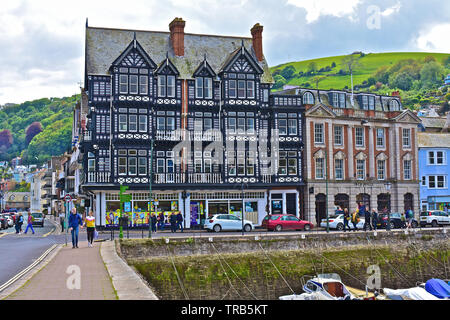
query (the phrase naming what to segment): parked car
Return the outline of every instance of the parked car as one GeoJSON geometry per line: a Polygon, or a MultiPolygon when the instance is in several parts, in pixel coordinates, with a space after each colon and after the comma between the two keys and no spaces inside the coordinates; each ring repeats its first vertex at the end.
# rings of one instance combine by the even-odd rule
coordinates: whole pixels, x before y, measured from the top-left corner
{"type": "Polygon", "coordinates": [[[9,227],[8,224],[8,218],[2,214],[0,214],[0,229],[7,229],[9,227]]]}
{"type": "Polygon", "coordinates": [[[39,226],[44,227],[44,217],[43,213],[39,212],[35,212],[30,214],[34,217],[34,219],[32,223],[32,225],[41,225],[39,226]]]}
{"type": "Polygon", "coordinates": [[[262,222],[262,227],[267,229],[268,231],[297,230],[303,230],[307,231],[311,230],[314,226],[311,222],[299,219],[296,216],[288,214],[274,214],[265,216],[262,222]]]}
{"type": "Polygon", "coordinates": [[[204,228],[208,230],[208,231],[212,231],[219,232],[223,230],[242,230],[242,225],[244,225],[244,231],[247,232],[253,231],[254,227],[252,222],[244,219],[243,224],[241,218],[238,217],[232,214],[217,214],[210,217],[205,221],[204,228]]]}
{"type": "Polygon", "coordinates": [[[15,222],[15,218],[14,214],[4,213],[3,216],[5,216],[7,218],[8,222],[8,226],[10,227],[14,226],[15,222]]]}
{"type": "Polygon", "coordinates": [[[450,218],[449,214],[444,211],[438,210],[433,210],[429,211],[421,212],[420,217],[420,223],[421,227],[423,227],[427,225],[431,225],[432,227],[436,227],[450,224],[450,218]]]}
{"type": "MultiPolygon", "coordinates": [[[[394,213],[390,213],[390,227],[391,229],[400,228],[406,228],[406,220],[404,223],[401,219],[401,213],[395,212],[394,213]]],[[[379,228],[386,228],[387,222],[388,224],[388,215],[384,213],[385,214],[379,214],[377,226],[379,228]]],[[[417,220],[413,218],[411,224],[412,228],[416,228],[420,225],[419,224],[417,220]]]]}
{"type": "MultiPolygon", "coordinates": [[[[331,229],[335,229],[341,231],[344,229],[344,214],[340,214],[336,216],[329,216],[329,228],[331,229]]],[[[357,229],[363,229],[365,221],[364,217],[360,217],[360,222],[356,225],[357,229]]],[[[326,228],[327,226],[327,219],[322,219],[320,225],[320,227],[326,228]]],[[[349,225],[351,229],[354,229],[354,227],[350,220],[348,225],[349,225]]]]}

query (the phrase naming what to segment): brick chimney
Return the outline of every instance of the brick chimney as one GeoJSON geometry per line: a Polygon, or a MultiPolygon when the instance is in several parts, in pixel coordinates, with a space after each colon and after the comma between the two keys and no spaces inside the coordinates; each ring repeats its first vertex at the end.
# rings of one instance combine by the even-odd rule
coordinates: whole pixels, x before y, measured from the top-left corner
{"type": "Polygon", "coordinates": [[[170,38],[173,49],[176,56],[184,56],[184,33],[185,21],[181,18],[176,18],[169,24],[170,34],[170,38]]]}
{"type": "Polygon", "coordinates": [[[400,100],[401,102],[401,98],[400,93],[399,91],[393,91],[391,94],[391,96],[396,97],[398,97],[400,100]]]}
{"type": "Polygon", "coordinates": [[[251,31],[253,43],[253,47],[257,58],[260,63],[263,59],[262,37],[263,26],[262,26],[258,23],[252,27],[251,31]]]}

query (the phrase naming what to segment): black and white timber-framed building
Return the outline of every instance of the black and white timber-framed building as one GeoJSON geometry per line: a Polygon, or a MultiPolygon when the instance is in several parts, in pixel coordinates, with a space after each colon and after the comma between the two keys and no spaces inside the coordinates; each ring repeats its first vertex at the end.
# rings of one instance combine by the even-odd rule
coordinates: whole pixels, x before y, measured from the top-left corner
{"type": "Polygon", "coordinates": [[[152,178],[152,198],[158,200],[157,211],[167,212],[182,211],[188,228],[201,224],[201,220],[215,213],[234,213],[240,215],[245,204],[245,218],[259,225],[267,213],[288,213],[303,217],[303,154],[304,109],[300,96],[275,95],[270,92],[273,80],[262,51],[262,26],[256,24],[251,31],[252,37],[233,37],[184,33],[185,22],[177,17],[169,24],[170,32],[158,32],[86,27],[85,80],[81,102],[88,111],[85,129],[80,143],[82,168],[81,188],[91,199],[99,227],[110,223],[109,216],[119,208],[119,185],[127,185],[132,196],[131,211],[148,212],[150,173],[152,178]]]}

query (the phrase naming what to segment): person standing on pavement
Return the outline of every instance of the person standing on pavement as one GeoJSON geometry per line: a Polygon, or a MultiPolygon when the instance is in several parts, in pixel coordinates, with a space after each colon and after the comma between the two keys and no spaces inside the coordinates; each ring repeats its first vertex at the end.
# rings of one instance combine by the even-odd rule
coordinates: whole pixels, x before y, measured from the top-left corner
{"type": "Polygon", "coordinates": [[[85,224],[87,232],[88,247],[93,247],[93,243],[95,231],[95,218],[92,210],[90,210],[88,215],[85,219],[85,224]]]}
{"type": "Polygon", "coordinates": [[[350,218],[351,220],[350,214],[347,208],[345,208],[344,211],[344,232],[346,232],[346,226],[350,232],[351,230],[351,229],[349,225],[350,218]]]}
{"type": "Polygon", "coordinates": [[[79,227],[83,228],[82,224],[83,224],[81,216],[76,212],[76,207],[72,208],[71,213],[69,217],[68,226],[71,232],[73,248],[78,248],[78,241],[79,227]]]}
{"type": "Polygon", "coordinates": [[[150,220],[151,224],[151,228],[152,232],[157,232],[156,226],[157,222],[157,218],[155,213],[153,211],[151,214],[150,220]]]}
{"type": "Polygon", "coordinates": [[[169,219],[171,226],[171,232],[176,232],[177,226],[177,218],[175,214],[174,213],[170,213],[169,219]]]}
{"type": "Polygon", "coordinates": [[[412,210],[410,208],[409,211],[408,209],[406,213],[407,227],[408,229],[412,227],[412,225],[413,215],[414,215],[412,210]]]}
{"type": "Polygon", "coordinates": [[[32,224],[34,219],[30,211],[28,210],[27,226],[25,232],[23,233],[27,234],[28,229],[31,228],[32,234],[35,234],[32,224]]]}
{"type": "Polygon", "coordinates": [[[160,212],[159,216],[158,214],[159,226],[159,230],[162,231],[164,230],[165,222],[165,217],[163,213],[164,212],[160,212]]]}
{"type": "Polygon", "coordinates": [[[61,232],[64,232],[65,215],[62,211],[59,215],[60,223],[62,230],[61,228],[61,232]]]}
{"type": "Polygon", "coordinates": [[[183,217],[180,210],[179,212],[178,210],[178,213],[176,217],[177,225],[176,229],[180,228],[182,233],[184,231],[183,226],[183,217]]]}
{"type": "Polygon", "coordinates": [[[378,218],[378,214],[376,210],[374,209],[372,209],[372,215],[371,217],[372,219],[373,228],[376,232],[377,228],[378,218]]]}

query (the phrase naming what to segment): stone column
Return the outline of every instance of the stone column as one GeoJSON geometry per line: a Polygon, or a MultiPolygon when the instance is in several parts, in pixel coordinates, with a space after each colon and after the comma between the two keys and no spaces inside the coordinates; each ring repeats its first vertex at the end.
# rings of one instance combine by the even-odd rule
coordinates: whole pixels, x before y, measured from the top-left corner
{"type": "Polygon", "coordinates": [[[354,159],[354,152],[353,145],[352,132],[353,126],[351,125],[349,125],[347,129],[348,135],[348,153],[347,157],[348,161],[348,175],[351,180],[354,176],[354,169],[353,165],[354,159]]]}
{"type": "Polygon", "coordinates": [[[368,131],[369,131],[369,177],[375,177],[375,173],[374,148],[374,128],[371,126],[368,131]]]}

